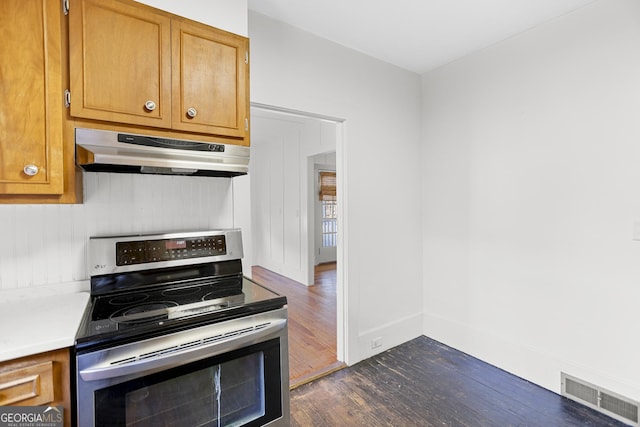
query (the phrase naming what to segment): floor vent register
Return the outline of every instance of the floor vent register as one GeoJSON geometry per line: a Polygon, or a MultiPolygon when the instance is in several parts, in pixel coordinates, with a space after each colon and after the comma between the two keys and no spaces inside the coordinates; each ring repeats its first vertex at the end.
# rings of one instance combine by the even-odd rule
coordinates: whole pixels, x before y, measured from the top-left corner
{"type": "Polygon", "coordinates": [[[592,408],[611,417],[633,426],[640,426],[638,415],[640,404],[632,400],[562,372],[561,373],[562,395],[573,400],[592,408]]]}

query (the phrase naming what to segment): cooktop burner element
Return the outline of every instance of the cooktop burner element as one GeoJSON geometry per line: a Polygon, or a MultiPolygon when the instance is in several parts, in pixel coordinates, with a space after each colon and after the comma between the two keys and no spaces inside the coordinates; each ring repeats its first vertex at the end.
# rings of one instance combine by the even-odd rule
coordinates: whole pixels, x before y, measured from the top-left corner
{"type": "Polygon", "coordinates": [[[157,302],[145,303],[124,308],[113,313],[110,317],[110,319],[118,322],[128,322],[132,321],[141,322],[147,321],[151,318],[155,318],[164,315],[169,307],[174,307],[178,305],[176,302],[170,301],[159,301],[157,302]]]}
{"type": "Polygon", "coordinates": [[[108,303],[117,306],[135,304],[140,303],[148,299],[149,295],[145,293],[139,293],[135,294],[130,294],[120,295],[113,297],[108,300],[108,303]]]}
{"type": "Polygon", "coordinates": [[[90,239],[90,266],[94,273],[91,278],[92,301],[76,339],[77,347],[97,345],[106,341],[124,340],[134,336],[163,333],[172,328],[181,328],[204,321],[211,323],[286,304],[286,299],[266,289],[243,277],[241,260],[242,254],[240,230],[222,230],[200,233],[195,233],[95,238],[90,239]]]}
{"type": "Polygon", "coordinates": [[[189,287],[173,289],[169,289],[162,292],[163,296],[171,297],[176,296],[184,296],[195,295],[199,294],[202,288],[198,286],[189,287]]]}

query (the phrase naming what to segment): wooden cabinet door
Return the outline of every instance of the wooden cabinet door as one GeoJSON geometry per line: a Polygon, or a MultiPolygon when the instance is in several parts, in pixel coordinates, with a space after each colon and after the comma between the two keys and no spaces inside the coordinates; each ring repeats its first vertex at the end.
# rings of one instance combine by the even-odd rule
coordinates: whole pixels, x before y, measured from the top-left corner
{"type": "Polygon", "coordinates": [[[59,2],[46,0],[33,1],[15,0],[1,0],[0,8],[0,194],[45,194],[54,195],[63,193],[63,101],[61,67],[61,6],[59,2]]]}
{"type": "Polygon", "coordinates": [[[246,123],[248,103],[248,63],[248,39],[237,35],[213,28],[175,19],[172,23],[172,81],[173,107],[172,120],[174,129],[242,138],[247,132],[248,123],[246,123]]]}
{"type": "Polygon", "coordinates": [[[151,8],[131,2],[121,2],[117,0],[82,0],[72,3],[69,15],[71,110],[71,116],[107,121],[168,128],[171,124],[171,63],[170,17],[157,13],[151,8]]]}
{"type": "MultiPolygon", "coordinates": [[[[64,419],[63,425],[66,427],[71,425],[71,391],[70,382],[71,378],[70,349],[60,349],[7,361],[0,363],[0,406],[33,406],[40,405],[64,407],[63,415],[64,419]]],[[[58,3],[48,0],[43,0],[48,3],[58,3]]]]}

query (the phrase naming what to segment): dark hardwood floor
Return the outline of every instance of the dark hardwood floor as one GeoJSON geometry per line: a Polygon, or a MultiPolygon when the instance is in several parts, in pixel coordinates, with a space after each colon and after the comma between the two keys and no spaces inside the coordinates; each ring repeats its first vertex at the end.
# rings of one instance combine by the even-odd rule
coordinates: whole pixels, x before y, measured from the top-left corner
{"type": "Polygon", "coordinates": [[[440,343],[423,336],[366,360],[291,390],[291,426],[368,426],[428,427],[433,426],[512,426],[545,427],[568,426],[625,426],[619,422],[440,343]]]}
{"type": "Polygon", "coordinates": [[[345,366],[336,359],[337,350],[336,345],[336,263],[316,265],[315,272],[314,286],[309,287],[259,266],[252,266],[252,276],[255,281],[287,297],[288,304],[289,354],[290,387],[294,388],[311,380],[345,366]]]}
{"type": "Polygon", "coordinates": [[[289,306],[289,346],[292,426],[308,427],[363,426],[428,427],[432,426],[463,427],[506,427],[623,426],[626,425],[426,337],[420,337],[350,367],[345,367],[336,360],[336,313],[335,264],[319,266],[316,270],[315,286],[309,287],[260,267],[252,267],[253,279],[287,297],[289,306]]]}

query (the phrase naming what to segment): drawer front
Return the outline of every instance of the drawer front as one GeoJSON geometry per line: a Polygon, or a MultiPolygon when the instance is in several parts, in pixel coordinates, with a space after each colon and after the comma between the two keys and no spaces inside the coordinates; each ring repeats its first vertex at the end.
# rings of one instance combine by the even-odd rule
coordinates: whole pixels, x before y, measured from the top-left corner
{"type": "Polygon", "coordinates": [[[46,362],[13,370],[6,372],[0,373],[0,406],[16,405],[27,406],[44,405],[54,401],[54,386],[53,361],[46,362]]]}

